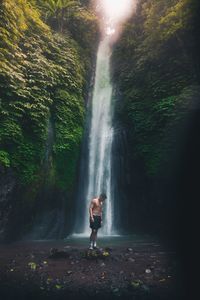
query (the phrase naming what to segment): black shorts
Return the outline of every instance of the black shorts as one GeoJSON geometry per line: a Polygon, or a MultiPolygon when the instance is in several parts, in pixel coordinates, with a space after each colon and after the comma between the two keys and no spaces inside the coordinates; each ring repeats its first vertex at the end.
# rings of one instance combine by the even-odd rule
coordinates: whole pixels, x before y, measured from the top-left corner
{"type": "Polygon", "coordinates": [[[94,221],[94,222],[91,221],[91,217],[90,220],[90,228],[92,229],[96,229],[96,230],[100,228],[101,226],[101,216],[99,216],[93,215],[94,221]]]}

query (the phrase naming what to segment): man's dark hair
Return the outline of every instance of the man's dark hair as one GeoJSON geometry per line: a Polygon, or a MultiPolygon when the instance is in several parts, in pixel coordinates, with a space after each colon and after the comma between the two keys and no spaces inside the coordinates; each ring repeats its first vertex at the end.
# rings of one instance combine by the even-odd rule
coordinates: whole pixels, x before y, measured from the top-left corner
{"type": "Polygon", "coordinates": [[[105,193],[101,193],[100,196],[100,198],[105,200],[107,197],[105,193]]]}

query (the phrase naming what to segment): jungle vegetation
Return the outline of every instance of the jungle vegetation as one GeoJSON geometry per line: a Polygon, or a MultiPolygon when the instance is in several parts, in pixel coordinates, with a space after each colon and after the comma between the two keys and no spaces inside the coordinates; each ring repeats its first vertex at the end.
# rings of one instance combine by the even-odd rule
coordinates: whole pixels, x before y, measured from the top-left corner
{"type": "Polygon", "coordinates": [[[85,110],[85,100],[93,63],[98,32],[96,18],[93,13],[77,1],[61,0],[34,1],[22,0],[3,0],[0,5],[0,132],[0,162],[6,168],[10,167],[14,169],[21,184],[28,184],[40,181],[42,174],[41,169],[45,163],[48,135],[48,124],[52,122],[53,134],[52,150],[50,148],[50,177],[62,188],[67,189],[72,185],[76,162],[82,135],[85,110]]]}
{"type": "Polygon", "coordinates": [[[132,145],[132,157],[143,162],[146,174],[151,177],[160,176],[159,172],[161,165],[166,167],[169,162],[169,158],[176,154],[172,152],[177,148],[177,138],[181,136],[181,130],[185,128],[183,123],[194,100],[198,98],[200,92],[199,85],[200,78],[199,67],[199,54],[198,13],[199,5],[198,1],[192,0],[171,0],[167,1],[163,0],[140,0],[138,5],[136,14],[124,25],[124,30],[119,42],[116,43],[113,56],[113,80],[117,88],[120,100],[117,109],[117,116],[128,129],[130,141],[132,145]]]}

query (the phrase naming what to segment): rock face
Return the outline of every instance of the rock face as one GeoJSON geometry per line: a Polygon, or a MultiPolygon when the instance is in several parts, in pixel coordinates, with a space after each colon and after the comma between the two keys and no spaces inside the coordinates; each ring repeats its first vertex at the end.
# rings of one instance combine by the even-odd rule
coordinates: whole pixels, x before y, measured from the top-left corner
{"type": "MultiPolygon", "coordinates": [[[[173,233],[183,204],[178,202],[178,175],[181,171],[181,166],[184,162],[181,157],[188,135],[194,135],[190,128],[190,123],[193,117],[190,112],[192,108],[197,110],[200,97],[199,83],[200,79],[199,69],[200,63],[196,54],[199,50],[199,21],[197,17],[196,10],[199,3],[192,7],[191,0],[186,1],[178,10],[175,2],[145,0],[138,2],[137,12],[125,25],[120,39],[116,42],[112,56],[112,79],[116,89],[116,112],[115,116],[119,124],[116,129],[115,142],[115,173],[118,178],[116,197],[118,201],[121,213],[121,227],[132,231],[139,230],[173,233]],[[176,27],[169,11],[175,11],[173,16],[181,26],[176,27]],[[184,23],[181,22],[181,14],[185,14],[184,23]]],[[[195,163],[199,166],[199,157],[195,163]]],[[[188,160],[192,162],[192,158],[188,156],[188,160]]]]}
{"type": "Polygon", "coordinates": [[[2,167],[0,167],[0,179],[1,177],[0,186],[0,241],[4,240],[6,236],[6,230],[9,220],[11,212],[13,201],[14,192],[16,185],[16,181],[12,171],[10,169],[8,170],[2,167]]]}
{"type": "MultiPolygon", "coordinates": [[[[119,233],[128,232],[130,225],[129,204],[131,200],[132,196],[131,189],[132,189],[130,179],[131,173],[131,169],[129,163],[129,156],[130,156],[126,129],[119,123],[116,118],[114,121],[115,126],[114,131],[113,145],[112,152],[112,176],[115,176],[115,185],[113,188],[113,195],[115,203],[114,207],[114,211],[115,219],[114,217],[115,227],[119,233]]],[[[116,102],[116,107],[118,104],[116,102]]]]}
{"type": "Polygon", "coordinates": [[[68,16],[60,32],[56,31],[51,23],[52,19],[58,23],[55,17],[49,19],[47,26],[39,12],[40,8],[35,7],[37,1],[15,0],[6,0],[0,3],[0,37],[1,41],[0,82],[0,189],[0,225],[1,239],[21,237],[25,234],[31,233],[31,236],[37,238],[64,237],[69,229],[77,167],[85,117],[85,104],[95,56],[98,39],[98,29],[96,17],[87,8],[78,6],[72,13],[74,27],[69,26],[70,21],[68,16]],[[90,35],[86,34],[90,27],[90,35]]]}

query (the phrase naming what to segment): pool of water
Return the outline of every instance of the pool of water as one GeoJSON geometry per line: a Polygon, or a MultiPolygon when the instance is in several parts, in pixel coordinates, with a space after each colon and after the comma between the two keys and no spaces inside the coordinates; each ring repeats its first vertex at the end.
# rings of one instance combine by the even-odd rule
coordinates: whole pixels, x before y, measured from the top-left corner
{"type": "MultiPolygon", "coordinates": [[[[63,239],[57,239],[59,240],[51,239],[39,239],[35,240],[31,239],[26,239],[5,244],[0,244],[0,248],[2,249],[5,247],[6,249],[11,248],[17,249],[18,247],[23,249],[23,247],[30,248],[35,248],[40,249],[38,248],[50,249],[51,247],[62,248],[69,246],[69,247],[82,248],[87,248],[89,244],[89,235],[73,234],[75,235],[70,235],[63,239]]],[[[155,237],[151,235],[145,235],[133,234],[131,235],[117,235],[107,236],[99,235],[97,239],[97,243],[99,247],[112,247],[116,248],[121,247],[140,247],[157,246],[161,246],[162,243],[155,237]]]]}
{"type": "MultiPolygon", "coordinates": [[[[158,242],[155,237],[154,237],[147,235],[139,235],[133,234],[135,235],[115,235],[107,236],[99,235],[97,239],[99,245],[103,246],[101,247],[110,246],[118,246],[122,247],[128,245],[132,246],[135,244],[152,244],[158,243],[158,242]]],[[[71,245],[77,245],[81,246],[88,245],[89,240],[89,236],[78,234],[74,234],[70,236],[69,236],[64,239],[65,243],[71,245]]]]}

